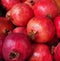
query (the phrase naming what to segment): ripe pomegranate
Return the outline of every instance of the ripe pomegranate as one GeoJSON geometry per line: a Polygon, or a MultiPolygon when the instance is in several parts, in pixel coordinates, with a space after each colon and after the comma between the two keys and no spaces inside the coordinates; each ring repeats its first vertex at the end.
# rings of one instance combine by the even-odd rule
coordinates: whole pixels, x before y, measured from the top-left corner
{"type": "Polygon", "coordinates": [[[16,27],[13,31],[13,33],[20,33],[27,34],[26,27],[16,27]]]}
{"type": "Polygon", "coordinates": [[[21,1],[22,0],[1,0],[2,5],[4,6],[6,10],[10,10],[13,6],[21,1]]]}
{"type": "Polygon", "coordinates": [[[29,37],[33,40],[35,41],[33,42],[39,42],[40,43],[41,42],[42,43],[51,41],[55,34],[55,28],[53,23],[49,18],[45,17],[41,18],[43,17],[39,18],[35,17],[33,18],[28,22],[27,27],[27,33],[29,37]]]}
{"type": "Polygon", "coordinates": [[[54,0],[42,0],[38,2],[34,5],[34,13],[37,18],[38,16],[40,17],[44,16],[42,17],[46,17],[46,16],[50,18],[52,18],[56,17],[56,16],[58,12],[58,10],[54,0]]]}
{"type": "Polygon", "coordinates": [[[60,53],[59,55],[60,51],[60,41],[58,44],[54,49],[54,57],[55,61],[60,61],[60,53]]]}
{"type": "Polygon", "coordinates": [[[12,21],[14,25],[19,26],[26,26],[28,22],[33,16],[33,11],[31,7],[30,9],[30,6],[24,3],[19,3],[15,5],[14,6],[11,10],[10,14],[12,19],[11,21],[12,21]]]}
{"type": "Polygon", "coordinates": [[[58,16],[54,19],[54,21],[56,29],[56,33],[58,38],[60,38],[60,15],[58,16]]]}
{"type": "Polygon", "coordinates": [[[8,32],[13,30],[13,26],[9,21],[8,22],[6,18],[2,17],[0,17],[0,34],[7,34],[8,32]]]}
{"type": "Polygon", "coordinates": [[[29,39],[26,35],[19,33],[12,33],[8,35],[5,40],[3,46],[3,50],[2,48],[3,52],[3,56],[6,61],[23,61],[28,58],[31,53],[32,49],[32,47],[29,39]]]}
{"type": "Polygon", "coordinates": [[[52,61],[52,55],[51,54],[48,46],[43,44],[36,44],[36,47],[35,45],[33,53],[29,61],[52,61]]]}

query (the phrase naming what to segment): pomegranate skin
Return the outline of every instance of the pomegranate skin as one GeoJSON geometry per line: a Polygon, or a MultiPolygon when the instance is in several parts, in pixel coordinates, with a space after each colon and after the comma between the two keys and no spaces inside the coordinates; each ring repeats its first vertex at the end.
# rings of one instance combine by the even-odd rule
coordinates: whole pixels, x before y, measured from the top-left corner
{"type": "Polygon", "coordinates": [[[1,0],[2,5],[4,6],[7,11],[11,9],[14,5],[20,2],[20,0],[1,0]]]}
{"type": "Polygon", "coordinates": [[[38,2],[34,5],[34,13],[37,18],[38,16],[40,17],[44,16],[42,17],[46,17],[46,16],[50,18],[55,18],[58,13],[58,10],[54,0],[42,0],[38,2]]]}
{"type": "Polygon", "coordinates": [[[59,55],[60,51],[60,41],[58,44],[54,49],[54,57],[55,61],[60,61],[60,53],[59,55]]]}
{"type": "Polygon", "coordinates": [[[32,55],[29,61],[53,61],[52,56],[51,54],[48,46],[43,44],[36,44],[34,48],[34,50],[32,55]]]}
{"type": "Polygon", "coordinates": [[[60,38],[60,15],[58,16],[54,19],[54,20],[56,31],[57,37],[60,38]]]}
{"type": "Polygon", "coordinates": [[[34,42],[43,43],[51,41],[55,34],[55,28],[53,22],[49,19],[45,17],[41,18],[37,18],[35,17],[33,18],[28,22],[27,27],[27,33],[28,35],[34,42]]]}
{"type": "Polygon", "coordinates": [[[28,22],[33,16],[33,12],[32,8],[28,5],[24,3],[19,3],[15,5],[11,10],[11,15],[10,13],[12,20],[10,21],[12,21],[14,25],[19,26],[26,26],[28,22]]]}
{"type": "Polygon", "coordinates": [[[13,31],[13,33],[22,33],[26,35],[27,35],[26,27],[16,27],[13,31]]]}
{"type": "Polygon", "coordinates": [[[3,45],[3,50],[2,48],[3,52],[3,56],[6,61],[23,61],[28,58],[31,53],[32,49],[32,47],[30,41],[27,37],[26,35],[18,33],[11,33],[13,34],[9,34],[6,38],[3,45]]]}

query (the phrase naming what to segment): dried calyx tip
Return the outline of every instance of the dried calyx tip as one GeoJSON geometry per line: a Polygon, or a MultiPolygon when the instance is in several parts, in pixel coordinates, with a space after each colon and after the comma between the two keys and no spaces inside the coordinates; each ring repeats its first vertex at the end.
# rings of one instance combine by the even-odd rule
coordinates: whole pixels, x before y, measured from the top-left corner
{"type": "Polygon", "coordinates": [[[19,57],[19,53],[14,51],[12,51],[9,56],[10,59],[14,60],[18,58],[19,57]]]}

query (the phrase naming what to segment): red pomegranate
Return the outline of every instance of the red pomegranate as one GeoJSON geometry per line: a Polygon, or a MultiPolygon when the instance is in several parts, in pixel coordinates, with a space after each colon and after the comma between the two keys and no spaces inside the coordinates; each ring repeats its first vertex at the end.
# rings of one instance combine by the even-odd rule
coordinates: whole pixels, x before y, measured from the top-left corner
{"type": "Polygon", "coordinates": [[[37,18],[38,16],[40,17],[44,16],[42,17],[46,17],[46,16],[50,18],[55,18],[58,12],[58,10],[54,0],[42,0],[38,2],[34,5],[34,13],[37,18]]]}
{"type": "Polygon", "coordinates": [[[51,54],[48,46],[43,44],[36,44],[34,48],[34,50],[32,55],[29,61],[53,61],[52,56],[51,54]]]}
{"type": "Polygon", "coordinates": [[[12,33],[10,34],[6,37],[4,42],[2,52],[3,50],[3,56],[6,61],[23,61],[27,59],[30,55],[32,50],[32,47],[29,39],[26,35],[19,33],[12,33]]]}
{"type": "Polygon", "coordinates": [[[43,43],[51,41],[55,34],[55,28],[53,23],[49,18],[45,17],[41,18],[43,17],[39,18],[35,17],[33,18],[28,22],[27,27],[27,33],[30,38],[35,42],[43,43]]]}
{"type": "Polygon", "coordinates": [[[10,13],[11,17],[12,20],[10,21],[12,21],[14,25],[19,26],[26,26],[28,22],[33,16],[33,12],[32,8],[28,5],[24,3],[19,3],[15,5],[14,4],[13,8],[12,8],[10,13]]]}

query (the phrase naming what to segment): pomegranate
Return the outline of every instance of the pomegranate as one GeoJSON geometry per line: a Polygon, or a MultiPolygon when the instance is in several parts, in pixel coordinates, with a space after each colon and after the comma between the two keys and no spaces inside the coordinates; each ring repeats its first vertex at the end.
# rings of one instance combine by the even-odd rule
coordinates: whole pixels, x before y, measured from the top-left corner
{"type": "Polygon", "coordinates": [[[13,33],[11,34],[10,34],[6,37],[3,45],[3,50],[2,48],[3,52],[3,56],[6,61],[23,61],[29,57],[31,53],[32,49],[32,47],[29,39],[26,35],[19,33],[13,33]]]}
{"type": "Polygon", "coordinates": [[[0,17],[0,34],[5,34],[5,36],[8,32],[13,30],[13,26],[9,21],[8,22],[6,18],[2,17],[0,17]]]}
{"type": "Polygon", "coordinates": [[[60,38],[60,15],[58,16],[54,19],[54,21],[56,29],[56,33],[58,38],[60,38]]]}
{"type": "Polygon", "coordinates": [[[52,60],[52,55],[51,54],[48,46],[43,44],[36,44],[36,47],[35,45],[33,53],[29,61],[52,61],[53,59],[52,60]]]}
{"type": "Polygon", "coordinates": [[[60,51],[60,41],[58,44],[54,49],[54,57],[55,61],[60,61],[60,53],[59,55],[60,51]]]}
{"type": "Polygon", "coordinates": [[[55,34],[55,28],[53,23],[49,18],[45,17],[41,18],[43,17],[39,18],[35,17],[33,18],[28,22],[27,27],[27,33],[30,38],[35,42],[43,43],[51,41],[55,34]]]}
{"type": "Polygon", "coordinates": [[[54,0],[42,0],[38,2],[34,5],[34,13],[37,18],[38,16],[41,17],[46,17],[46,16],[50,18],[55,18],[58,12],[58,10],[54,0]]]}
{"type": "Polygon", "coordinates": [[[19,26],[26,26],[28,22],[33,16],[33,11],[31,7],[30,9],[30,6],[24,3],[19,3],[15,5],[14,5],[12,9],[11,10],[10,14],[12,19],[11,21],[12,21],[14,25],[19,26]]]}
{"type": "Polygon", "coordinates": [[[10,10],[13,6],[21,1],[22,0],[1,0],[2,5],[4,6],[6,10],[10,10]]]}
{"type": "Polygon", "coordinates": [[[13,31],[13,33],[20,33],[27,34],[26,27],[16,27],[13,31]]]}

